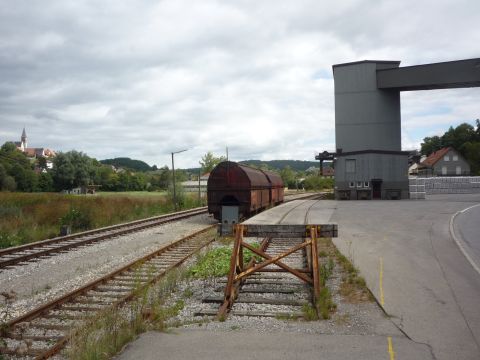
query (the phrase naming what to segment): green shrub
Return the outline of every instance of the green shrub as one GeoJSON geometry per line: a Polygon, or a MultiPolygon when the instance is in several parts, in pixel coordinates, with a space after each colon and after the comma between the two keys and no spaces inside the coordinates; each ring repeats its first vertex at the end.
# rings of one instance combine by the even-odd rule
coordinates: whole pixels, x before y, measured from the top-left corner
{"type": "Polygon", "coordinates": [[[317,301],[317,307],[319,311],[322,318],[325,319],[329,319],[330,317],[331,312],[332,312],[336,309],[337,305],[333,302],[332,296],[328,288],[326,287],[322,287],[320,291],[319,297],[317,301]]]}
{"type": "Polygon", "coordinates": [[[323,178],[317,175],[309,175],[311,176],[307,176],[303,183],[303,187],[307,190],[318,190],[329,189],[333,189],[334,183],[334,179],[330,178],[323,178]]]}
{"type": "MultiPolygon", "coordinates": [[[[230,269],[230,264],[232,253],[232,247],[223,246],[211,250],[199,258],[196,264],[189,269],[189,275],[198,278],[205,278],[226,276],[230,269]]],[[[254,255],[250,250],[244,248],[244,264],[248,263],[254,255]]],[[[251,246],[258,248],[259,244],[254,242],[251,246]]],[[[256,260],[260,260],[255,256],[256,260]]]]}

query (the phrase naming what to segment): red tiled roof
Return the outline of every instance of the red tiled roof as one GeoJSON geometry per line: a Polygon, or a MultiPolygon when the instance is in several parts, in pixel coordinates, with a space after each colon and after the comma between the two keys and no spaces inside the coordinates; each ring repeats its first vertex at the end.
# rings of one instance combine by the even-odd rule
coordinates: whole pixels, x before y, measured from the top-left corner
{"type": "Polygon", "coordinates": [[[24,151],[25,154],[30,157],[34,157],[37,153],[36,148],[26,148],[24,151]]]}
{"type": "Polygon", "coordinates": [[[333,176],[334,174],[334,169],[330,167],[326,167],[322,169],[322,175],[325,176],[333,176]]]}
{"type": "Polygon", "coordinates": [[[430,167],[437,163],[444,155],[448,153],[452,148],[448,147],[444,148],[443,148],[435,152],[430,155],[421,163],[422,165],[430,167]]]}

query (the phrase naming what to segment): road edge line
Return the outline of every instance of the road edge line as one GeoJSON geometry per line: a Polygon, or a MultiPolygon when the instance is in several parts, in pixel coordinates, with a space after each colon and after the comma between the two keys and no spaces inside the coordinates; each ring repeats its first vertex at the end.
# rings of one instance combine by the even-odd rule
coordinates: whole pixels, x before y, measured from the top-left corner
{"type": "Polygon", "coordinates": [[[465,257],[469,262],[470,264],[477,272],[480,276],[480,269],[467,252],[464,247],[461,241],[455,234],[453,226],[456,217],[460,214],[480,205],[480,204],[477,204],[462,210],[458,211],[450,218],[449,229],[451,236],[465,257]]]}

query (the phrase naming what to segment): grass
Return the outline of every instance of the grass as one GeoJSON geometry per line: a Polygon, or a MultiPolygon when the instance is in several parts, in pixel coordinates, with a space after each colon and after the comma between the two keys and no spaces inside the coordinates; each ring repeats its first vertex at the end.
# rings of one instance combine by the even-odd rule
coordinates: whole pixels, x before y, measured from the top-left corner
{"type": "Polygon", "coordinates": [[[337,306],[334,302],[330,291],[327,287],[325,287],[325,286],[321,288],[319,296],[316,303],[317,308],[320,315],[323,319],[330,319],[330,314],[336,310],[337,306]]]}
{"type": "Polygon", "coordinates": [[[332,301],[332,296],[329,290],[326,286],[326,282],[331,275],[336,263],[340,266],[343,271],[342,282],[339,291],[345,301],[352,303],[364,302],[373,300],[372,296],[367,287],[365,279],[359,275],[359,271],[354,265],[352,261],[341,253],[335,246],[331,238],[321,238],[319,241],[319,256],[321,260],[319,269],[320,275],[320,280],[322,287],[321,293],[316,305],[320,316],[327,320],[335,310],[337,305],[332,301]]]}
{"type": "Polygon", "coordinates": [[[182,298],[169,305],[169,298],[179,282],[185,278],[186,272],[182,270],[172,270],[159,283],[139,292],[136,299],[122,308],[110,309],[100,314],[73,333],[69,346],[66,350],[67,358],[75,360],[98,360],[109,359],[116,354],[129,342],[135,339],[139,334],[149,330],[166,331],[168,320],[178,315],[183,308],[185,304],[182,298]]]}
{"type": "MultiPolygon", "coordinates": [[[[195,278],[200,278],[204,279],[212,277],[220,277],[228,275],[232,253],[232,246],[222,246],[213,249],[198,257],[196,263],[189,271],[189,275],[195,278]]],[[[244,264],[247,264],[254,255],[250,250],[244,248],[244,264]]],[[[261,245],[257,243],[251,243],[252,246],[257,248],[261,245]]]]}
{"type": "Polygon", "coordinates": [[[314,321],[319,319],[317,311],[311,304],[304,304],[302,307],[302,311],[304,319],[307,321],[314,321]]]}
{"type": "Polygon", "coordinates": [[[321,286],[325,286],[326,285],[326,281],[329,279],[332,274],[335,264],[334,265],[334,260],[331,258],[329,258],[327,263],[320,263],[319,265],[319,269],[320,277],[319,275],[320,280],[320,284],[321,286]]]}
{"type": "MultiPolygon", "coordinates": [[[[140,195],[136,193],[119,193],[96,196],[87,196],[67,195],[55,193],[14,193],[0,192],[0,248],[6,248],[58,236],[61,225],[71,225],[73,233],[135,220],[166,213],[173,211],[173,207],[167,195],[160,193],[148,193],[140,195]]],[[[196,207],[197,199],[195,195],[185,195],[184,208],[196,207]]]]}
{"type": "MultiPolygon", "coordinates": [[[[293,320],[297,320],[300,316],[296,314],[280,314],[280,313],[275,315],[275,319],[280,320],[289,321],[293,320]]],[[[303,306],[302,309],[303,311],[303,306]]],[[[305,312],[304,315],[305,317],[305,312]]]]}
{"type": "Polygon", "coordinates": [[[164,197],[167,195],[167,191],[154,191],[150,192],[146,191],[129,191],[125,192],[97,192],[96,194],[97,196],[106,197],[118,197],[119,195],[123,197],[133,197],[142,198],[149,197],[153,198],[164,197]]]}
{"type": "Polygon", "coordinates": [[[347,257],[341,254],[339,250],[335,248],[334,253],[336,258],[339,263],[343,268],[345,274],[342,278],[342,282],[340,286],[340,294],[344,297],[347,302],[354,303],[372,301],[373,297],[367,287],[366,281],[363,277],[359,275],[359,271],[347,257]]]}

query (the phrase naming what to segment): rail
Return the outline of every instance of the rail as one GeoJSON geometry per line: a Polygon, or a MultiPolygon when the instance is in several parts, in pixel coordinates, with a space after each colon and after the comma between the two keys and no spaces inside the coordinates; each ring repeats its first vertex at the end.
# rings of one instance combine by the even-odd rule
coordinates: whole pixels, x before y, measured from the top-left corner
{"type": "MultiPolygon", "coordinates": [[[[217,225],[212,225],[169,244],[106,275],[8,322],[4,328],[3,338],[26,342],[34,340],[45,344],[45,348],[29,349],[25,355],[33,356],[37,359],[45,359],[58,353],[68,342],[78,325],[93,318],[100,312],[120,306],[131,300],[141,291],[161,278],[169,271],[181,265],[190,257],[215,240],[198,238],[199,236],[214,228],[217,225]],[[44,335],[42,336],[26,334],[28,328],[44,330],[53,329],[61,333],[61,336],[44,335]],[[71,320],[68,326],[62,325],[54,326],[46,324],[42,324],[42,320],[47,322],[51,319],[67,319],[71,320]],[[101,289],[114,289],[118,289],[117,295],[108,295],[108,292],[100,292],[101,289]],[[59,314],[63,311],[75,312],[75,315],[66,316],[59,314]],[[96,305],[98,307],[89,307],[85,304],[96,305]],[[99,301],[103,294],[104,299],[99,301]]],[[[0,350],[0,354],[19,355],[18,347],[11,348],[3,346],[0,350]]]]}

